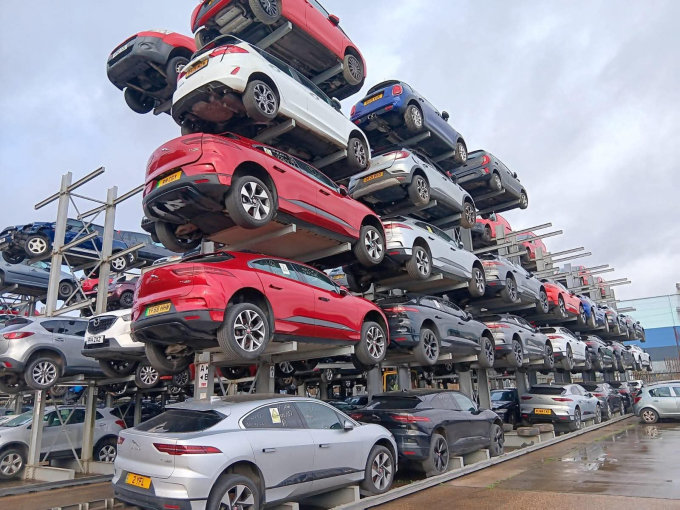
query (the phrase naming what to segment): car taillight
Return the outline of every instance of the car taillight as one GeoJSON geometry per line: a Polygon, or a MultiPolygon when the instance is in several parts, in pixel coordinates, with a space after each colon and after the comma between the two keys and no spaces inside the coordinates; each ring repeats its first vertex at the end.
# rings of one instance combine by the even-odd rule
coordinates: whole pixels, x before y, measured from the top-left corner
{"type": "Polygon", "coordinates": [[[485,266],[499,266],[503,264],[501,262],[491,261],[482,261],[482,265],[485,266]]]}
{"type": "Polygon", "coordinates": [[[510,328],[510,326],[505,324],[488,324],[487,322],[487,327],[491,329],[501,329],[510,328]]]}
{"type": "Polygon", "coordinates": [[[391,308],[387,308],[383,310],[386,312],[399,313],[410,311],[408,312],[414,312],[419,313],[421,312],[417,309],[409,307],[405,307],[400,305],[391,308]]]}
{"type": "Polygon", "coordinates": [[[397,84],[392,87],[392,95],[395,96],[401,95],[403,92],[403,88],[402,86],[397,84]]]}
{"type": "Polygon", "coordinates": [[[592,393],[593,396],[598,397],[602,397],[605,395],[601,393],[592,393]]]}
{"type": "Polygon", "coordinates": [[[362,414],[358,413],[351,413],[350,416],[353,419],[358,421],[362,419],[362,414]]]}
{"type": "Polygon", "coordinates": [[[484,155],[482,158],[481,163],[482,166],[487,165],[490,163],[490,158],[488,155],[484,155]]]}
{"type": "Polygon", "coordinates": [[[354,116],[354,115],[356,111],[356,105],[353,105],[351,109],[350,116],[354,116]]]}
{"type": "Polygon", "coordinates": [[[553,397],[552,400],[559,402],[571,402],[572,400],[572,399],[564,397],[553,397]]]}
{"type": "Polygon", "coordinates": [[[35,334],[32,332],[10,332],[12,333],[7,333],[3,334],[3,337],[8,340],[18,339],[22,339],[33,335],[35,334]]]}
{"type": "Polygon", "coordinates": [[[527,395],[523,395],[522,397],[521,395],[521,400],[528,400],[532,399],[532,397],[527,395]]]}
{"type": "Polygon", "coordinates": [[[178,81],[185,77],[186,76],[186,72],[185,71],[181,71],[178,76],[178,81]]]}
{"type": "Polygon", "coordinates": [[[215,454],[222,453],[221,450],[211,446],[178,445],[172,444],[168,444],[154,443],[154,447],[161,453],[166,453],[173,456],[204,454],[215,454]]]}
{"type": "Polygon", "coordinates": [[[226,270],[214,267],[206,266],[208,267],[183,267],[177,268],[172,270],[172,273],[178,276],[196,276],[202,274],[214,274],[233,277],[234,275],[230,272],[226,270]]]}
{"type": "Polygon", "coordinates": [[[124,437],[119,436],[117,442],[118,445],[120,445],[124,443],[125,439],[124,437]]]}
{"type": "Polygon", "coordinates": [[[642,399],[642,396],[636,396],[633,403],[636,404],[642,399]]]}
{"type": "Polygon", "coordinates": [[[547,338],[550,339],[559,339],[562,337],[555,335],[547,335],[547,338]]]}
{"type": "Polygon", "coordinates": [[[422,416],[415,416],[411,414],[391,414],[390,416],[396,421],[402,423],[430,422],[431,420],[429,418],[422,416]]]}
{"type": "Polygon", "coordinates": [[[411,230],[413,229],[409,226],[405,224],[401,223],[389,223],[385,225],[384,226],[384,230],[388,230],[396,228],[402,228],[411,230]]]}
{"type": "Polygon", "coordinates": [[[382,157],[385,157],[394,155],[396,160],[397,159],[404,159],[408,157],[409,157],[410,153],[408,151],[401,150],[399,151],[388,152],[388,153],[382,155],[382,157]]]}
{"type": "Polygon", "coordinates": [[[209,56],[211,58],[219,56],[226,54],[245,54],[249,53],[247,50],[238,46],[230,45],[227,45],[217,48],[210,53],[209,56]]]}
{"type": "MultiPolygon", "coordinates": [[[[126,428],[126,424],[125,424],[124,420],[120,419],[115,421],[115,424],[119,425],[120,427],[124,429],[126,428]]],[[[119,444],[122,444],[122,442],[119,442],[119,444]]]]}

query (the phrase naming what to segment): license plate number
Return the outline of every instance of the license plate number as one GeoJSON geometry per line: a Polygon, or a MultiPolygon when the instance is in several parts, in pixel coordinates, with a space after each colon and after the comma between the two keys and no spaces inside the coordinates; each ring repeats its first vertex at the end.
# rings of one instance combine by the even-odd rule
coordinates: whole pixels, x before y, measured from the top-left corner
{"type": "Polygon", "coordinates": [[[126,484],[132,485],[138,487],[145,489],[150,489],[151,479],[148,477],[143,476],[135,474],[128,473],[126,477],[126,484]]]}
{"type": "Polygon", "coordinates": [[[171,303],[166,303],[157,305],[147,308],[147,309],[145,313],[146,316],[150,316],[168,312],[171,308],[171,303]]]}
{"type": "Polygon", "coordinates": [[[334,275],[333,278],[333,280],[339,280],[343,278],[345,276],[343,275],[334,275]]]}
{"type": "Polygon", "coordinates": [[[193,65],[186,71],[186,73],[185,77],[188,78],[194,74],[208,65],[208,59],[205,59],[193,65]]]}
{"type": "Polygon", "coordinates": [[[368,176],[363,179],[363,182],[368,182],[379,178],[383,176],[384,174],[384,172],[379,172],[368,176]]]}
{"type": "Polygon", "coordinates": [[[534,413],[537,414],[548,415],[552,414],[552,411],[549,409],[534,409],[534,413]]]}
{"type": "Polygon", "coordinates": [[[158,181],[157,188],[173,182],[178,180],[181,178],[182,172],[178,171],[158,181]]]}
{"type": "Polygon", "coordinates": [[[100,344],[104,343],[105,337],[104,335],[99,335],[95,336],[88,337],[85,342],[89,345],[96,344],[100,344]]]}
{"type": "Polygon", "coordinates": [[[132,43],[127,43],[121,47],[112,54],[111,55],[109,59],[110,60],[114,59],[116,57],[129,48],[132,43]]]}
{"type": "Polygon", "coordinates": [[[385,94],[381,93],[368,99],[363,102],[364,106],[366,106],[370,104],[383,98],[385,94]]]}

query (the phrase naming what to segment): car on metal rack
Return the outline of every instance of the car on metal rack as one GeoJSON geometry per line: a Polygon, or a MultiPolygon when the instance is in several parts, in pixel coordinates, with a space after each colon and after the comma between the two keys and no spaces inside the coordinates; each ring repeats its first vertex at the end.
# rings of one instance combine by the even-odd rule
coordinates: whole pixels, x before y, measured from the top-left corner
{"type": "Polygon", "coordinates": [[[617,311],[605,304],[599,304],[598,308],[604,312],[606,317],[608,331],[609,331],[617,335],[626,335],[626,329],[625,320],[620,317],[617,311]]]}
{"type": "Polygon", "coordinates": [[[134,277],[129,280],[120,280],[110,285],[109,284],[107,300],[107,310],[126,309],[126,310],[131,308],[134,302],[134,294],[137,282],[139,281],[139,277],[134,277]]]}
{"type": "Polygon", "coordinates": [[[583,425],[583,421],[591,419],[598,424],[602,421],[601,406],[599,399],[586,390],[580,384],[538,384],[531,387],[527,393],[521,395],[521,415],[523,422],[532,423],[551,422],[556,426],[565,425],[572,431],[580,430],[583,425]]]}
{"type": "Polygon", "coordinates": [[[521,256],[522,263],[529,264],[536,260],[539,247],[544,255],[548,253],[547,248],[541,239],[535,239],[536,235],[534,232],[527,232],[522,234],[517,235],[517,242],[525,248],[525,253],[521,256]]]}
{"type": "Polygon", "coordinates": [[[351,177],[348,186],[350,196],[367,204],[382,215],[392,214],[396,211],[414,207],[423,208],[416,213],[429,221],[460,214],[460,225],[465,228],[475,227],[477,217],[475,204],[470,194],[457,184],[455,178],[451,178],[426,156],[416,150],[402,149],[372,156],[370,169],[351,177]]]}
{"type": "MultiPolygon", "coordinates": [[[[18,264],[25,260],[48,256],[51,252],[55,236],[56,222],[35,222],[24,225],[18,225],[5,228],[0,234],[0,250],[5,261],[11,264],[18,264]]],[[[68,219],[64,240],[65,245],[87,236],[92,233],[97,233],[96,237],[71,247],[64,259],[64,264],[69,263],[73,266],[90,263],[101,254],[103,242],[103,227],[92,224],[86,224],[79,220],[68,219]]],[[[116,272],[122,272],[127,269],[134,257],[131,254],[111,259],[111,269],[116,272]]],[[[129,247],[124,242],[114,239],[112,246],[112,255],[125,250],[129,247]]]]}
{"type": "Polygon", "coordinates": [[[192,38],[167,30],[150,30],[135,34],[116,47],[108,57],[107,66],[107,77],[118,89],[123,90],[126,103],[134,112],[142,114],[149,113],[156,107],[170,100],[176,88],[178,76],[196,50],[196,44],[192,38]]]}
{"type": "Polygon", "coordinates": [[[636,321],[634,325],[635,334],[635,338],[639,339],[642,343],[646,341],[646,336],[644,327],[640,324],[640,321],[636,321]]]}
{"type": "Polygon", "coordinates": [[[580,326],[586,324],[586,318],[583,306],[580,300],[573,291],[568,290],[561,282],[547,279],[541,279],[547,294],[551,312],[559,319],[571,317],[576,317],[580,326]]]}
{"type": "Polygon", "coordinates": [[[569,329],[557,326],[558,327],[541,327],[540,332],[546,335],[551,342],[556,365],[562,370],[569,371],[580,371],[580,366],[586,371],[592,370],[592,361],[586,343],[572,333],[569,329]]]}
{"type": "Polygon", "coordinates": [[[506,366],[514,368],[520,368],[528,364],[532,361],[543,360],[541,370],[552,371],[555,365],[552,342],[546,335],[523,318],[508,314],[501,314],[482,317],[480,318],[490,330],[494,337],[496,360],[494,366],[506,366]]]}
{"type": "Polygon", "coordinates": [[[487,151],[477,150],[469,153],[465,164],[452,171],[452,175],[456,177],[456,181],[478,201],[477,206],[480,210],[505,204],[517,200],[519,209],[526,209],[528,205],[528,196],[526,191],[517,176],[517,172],[512,172],[497,158],[487,151]],[[494,192],[501,193],[490,196],[494,192]]]}
{"type": "Polygon", "coordinates": [[[259,509],[266,503],[270,505],[358,483],[364,492],[380,495],[390,489],[397,469],[397,445],[389,431],[379,426],[368,424],[362,425],[320,400],[280,395],[255,394],[211,399],[210,403],[188,402],[171,406],[165,412],[134,428],[121,431],[112,483],[115,497],[130,505],[155,508],[190,508],[195,501],[219,509],[225,500],[230,508],[259,509]]]}
{"type": "Polygon", "coordinates": [[[133,255],[132,260],[132,264],[136,267],[140,267],[152,265],[155,261],[175,254],[166,248],[158,241],[153,240],[149,234],[129,231],[114,231],[114,239],[118,239],[130,246],[134,246],[143,243],[146,245],[137,250],[133,255]]]}
{"type": "Polygon", "coordinates": [[[632,397],[633,390],[629,382],[623,381],[609,381],[608,384],[616,391],[621,395],[623,408],[622,413],[624,414],[632,411],[633,404],[633,395],[632,397]]]}
{"type": "MultiPolygon", "coordinates": [[[[94,296],[98,292],[99,284],[99,278],[86,278],[82,277],[80,283],[83,293],[87,296],[94,296]]],[[[109,285],[113,283],[114,279],[109,277],[109,285]]]]}
{"type": "Polygon", "coordinates": [[[379,300],[375,302],[381,308],[387,318],[391,348],[404,351],[412,351],[417,362],[424,366],[431,366],[436,364],[441,353],[446,352],[458,355],[476,355],[480,366],[490,369],[494,364],[494,338],[489,328],[483,323],[473,319],[472,315],[464,311],[452,302],[438,297],[414,295],[407,295],[379,300]]]}
{"type": "Polygon", "coordinates": [[[623,399],[620,393],[606,382],[584,382],[579,384],[594,396],[600,400],[600,408],[603,421],[611,420],[613,412],[617,412],[624,413],[624,404],[623,399]]]}
{"type": "Polygon", "coordinates": [[[354,346],[356,359],[362,364],[370,368],[384,359],[388,344],[386,318],[380,309],[369,301],[353,296],[319,271],[303,264],[259,254],[230,252],[220,252],[189,257],[177,263],[155,267],[141,275],[132,312],[132,333],[134,338],[145,343],[147,358],[158,371],[164,374],[180,373],[192,362],[194,350],[218,346],[236,364],[257,360],[272,340],[293,341],[354,346]]]}
{"type": "Polygon", "coordinates": [[[471,234],[474,240],[480,241],[485,245],[493,244],[497,237],[497,227],[501,227],[506,237],[512,232],[512,228],[507,220],[499,214],[495,213],[491,213],[486,217],[477,217],[475,226],[471,230],[471,234]]]}
{"type": "Polygon", "coordinates": [[[535,303],[536,312],[540,314],[547,314],[551,310],[546,289],[543,283],[519,265],[502,256],[490,253],[480,255],[485,274],[486,286],[485,297],[491,297],[500,296],[503,301],[510,304],[523,303],[535,303]]]}
{"type": "Polygon", "coordinates": [[[314,158],[321,159],[346,151],[344,156],[325,166],[324,171],[334,180],[346,178],[369,167],[371,154],[369,144],[363,132],[342,114],[340,101],[331,99],[313,83],[297,71],[277,58],[258,48],[232,36],[221,36],[197,52],[181,74],[173,100],[172,117],[182,128],[182,134],[233,131],[252,139],[278,118],[292,120],[299,129],[281,133],[274,139],[278,149],[300,156],[314,164],[314,158]]]}
{"type": "Polygon", "coordinates": [[[216,233],[236,225],[249,230],[265,227],[274,219],[299,224],[328,237],[353,244],[352,251],[335,257],[335,262],[344,263],[356,260],[362,265],[371,266],[381,263],[385,249],[385,234],[380,218],[365,205],[349,197],[347,190],[310,165],[277,149],[232,134],[216,135],[197,134],[174,139],[156,150],[148,162],[143,202],[146,217],[153,221],[153,225],[144,225],[168,248],[179,253],[196,249],[204,236],[216,233]]]}
{"type": "Polygon", "coordinates": [[[609,345],[614,353],[616,370],[617,369],[620,373],[624,373],[627,368],[633,368],[634,360],[633,353],[630,351],[620,342],[612,340],[606,340],[609,345]]]}
{"type": "Polygon", "coordinates": [[[516,388],[504,388],[506,389],[492,390],[490,393],[492,410],[501,418],[503,422],[512,425],[514,427],[521,421],[520,410],[520,401],[518,392],[516,388]]]}
{"type": "MultiPolygon", "coordinates": [[[[51,267],[49,263],[44,261],[38,261],[31,263],[25,260],[17,264],[8,263],[2,256],[0,259],[0,287],[17,285],[20,289],[21,295],[30,295],[41,296],[46,294],[48,286],[51,267]]],[[[60,280],[58,288],[58,299],[64,301],[75,295],[77,287],[76,280],[71,274],[60,271],[60,280]]]]}
{"type": "Polygon", "coordinates": [[[374,279],[381,279],[406,273],[414,280],[426,280],[434,273],[440,272],[452,279],[467,283],[467,292],[474,297],[482,297],[485,292],[484,270],[481,261],[472,253],[464,249],[463,245],[435,226],[410,218],[399,216],[383,222],[386,238],[386,253],[382,263],[368,270],[356,265],[343,267],[350,290],[354,292],[366,292],[374,279]]]}
{"type": "MultiPolygon", "coordinates": [[[[110,411],[115,417],[123,419],[126,428],[130,428],[134,427],[136,404],[134,399],[129,402],[119,403],[110,411]]],[[[141,406],[141,424],[156,416],[164,412],[163,406],[159,403],[150,401],[142,401],[141,406]]]]}
{"type": "Polygon", "coordinates": [[[419,467],[429,477],[447,472],[450,457],[462,455],[482,449],[489,449],[490,456],[495,457],[503,454],[504,437],[502,421],[494,411],[482,409],[462,392],[447,390],[420,389],[405,391],[392,392],[375,395],[364,409],[352,412],[350,416],[363,423],[379,424],[388,429],[395,436],[400,462],[419,467]]]}
{"type": "Polygon", "coordinates": [[[590,328],[595,329],[603,327],[607,333],[609,330],[605,311],[598,306],[590,297],[583,295],[577,295],[581,302],[586,318],[586,323],[590,328]]]}
{"type": "Polygon", "coordinates": [[[623,333],[629,341],[636,338],[635,320],[633,318],[625,314],[619,313],[619,318],[621,322],[621,319],[624,325],[625,325],[625,329],[623,329],[623,333]]]}
{"type": "Polygon", "coordinates": [[[633,370],[637,371],[646,370],[651,372],[653,370],[651,357],[650,354],[645,351],[637,345],[626,345],[625,348],[632,354],[634,362],[633,365],[633,370]]]}
{"type": "Polygon", "coordinates": [[[467,158],[467,147],[462,135],[448,123],[449,115],[446,111],[440,112],[426,99],[405,82],[397,80],[390,80],[380,83],[369,89],[365,97],[354,105],[350,115],[351,121],[363,130],[377,154],[406,140],[429,132],[430,135],[417,143],[417,148],[429,156],[445,171],[450,171],[466,162],[467,158]]]}
{"type": "Polygon", "coordinates": [[[601,338],[595,335],[584,335],[579,338],[586,343],[592,362],[594,370],[601,372],[607,370],[616,370],[618,364],[612,347],[605,341],[601,338]]]}
{"type": "Polygon", "coordinates": [[[266,49],[282,60],[288,62],[312,81],[342,64],[342,69],[317,84],[325,93],[343,100],[359,91],[365,82],[366,64],[360,52],[341,27],[339,17],[329,13],[317,0],[306,2],[298,0],[269,1],[265,0],[250,0],[243,2],[235,0],[204,0],[194,10],[191,23],[197,42],[202,46],[223,34],[232,34],[256,45],[261,41],[271,37],[288,22],[292,23],[294,29],[277,38],[266,49]]]}

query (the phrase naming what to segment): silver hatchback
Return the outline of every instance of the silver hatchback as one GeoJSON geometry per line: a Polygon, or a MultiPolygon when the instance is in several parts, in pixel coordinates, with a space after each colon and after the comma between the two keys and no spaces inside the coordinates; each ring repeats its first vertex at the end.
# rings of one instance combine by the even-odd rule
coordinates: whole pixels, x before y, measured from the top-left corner
{"type": "Polygon", "coordinates": [[[528,392],[521,396],[520,411],[522,420],[530,423],[549,422],[557,426],[566,424],[571,431],[581,430],[584,420],[592,419],[596,423],[600,423],[602,419],[599,399],[577,384],[550,385],[546,384],[533,385],[528,392]]]}
{"type": "Polygon", "coordinates": [[[661,383],[643,386],[633,398],[633,410],[636,416],[638,416],[646,423],[655,423],[661,418],[680,418],[680,381],[669,381],[661,383]]]}

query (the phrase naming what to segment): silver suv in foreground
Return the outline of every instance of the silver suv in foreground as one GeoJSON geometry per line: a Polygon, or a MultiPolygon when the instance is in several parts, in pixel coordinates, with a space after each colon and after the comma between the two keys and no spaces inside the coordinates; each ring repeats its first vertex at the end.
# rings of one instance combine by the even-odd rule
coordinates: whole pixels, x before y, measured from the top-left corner
{"type": "Polygon", "coordinates": [[[261,394],[219,398],[213,397],[210,403],[189,402],[172,406],[165,412],[132,429],[120,433],[113,483],[115,497],[131,505],[149,508],[218,508],[260,510],[264,505],[294,499],[299,500],[311,495],[357,483],[366,491],[375,494],[383,493],[390,489],[397,467],[397,446],[391,433],[380,425],[360,424],[324,402],[308,398],[261,394]]]}
{"type": "Polygon", "coordinates": [[[602,421],[600,401],[579,384],[557,384],[553,385],[545,384],[533,385],[528,392],[521,396],[520,409],[520,414],[523,422],[536,423],[546,422],[552,423],[557,427],[564,424],[572,431],[580,430],[584,420],[593,419],[596,424],[602,421]]]}
{"type": "Polygon", "coordinates": [[[638,393],[633,397],[633,410],[636,416],[638,416],[646,423],[652,424],[657,422],[661,418],[680,418],[680,381],[668,381],[666,382],[642,386],[638,393]]]}

